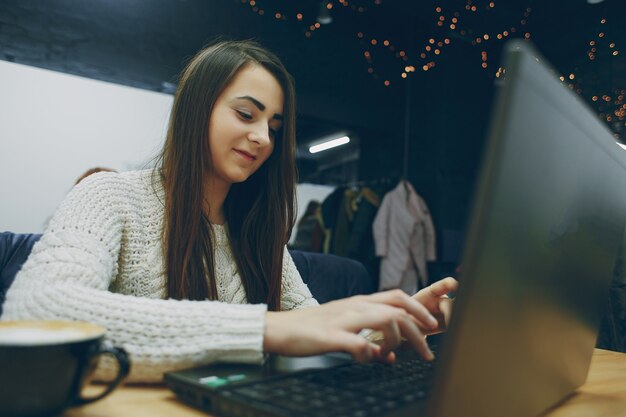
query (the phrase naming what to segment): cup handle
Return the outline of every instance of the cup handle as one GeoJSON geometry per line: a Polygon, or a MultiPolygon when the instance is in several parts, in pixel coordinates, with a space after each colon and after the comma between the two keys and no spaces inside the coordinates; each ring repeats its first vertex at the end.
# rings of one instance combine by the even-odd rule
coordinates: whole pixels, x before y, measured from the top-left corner
{"type": "Polygon", "coordinates": [[[118,372],[114,380],[110,382],[106,389],[101,393],[93,397],[85,398],[79,393],[78,397],[75,400],[73,406],[79,406],[84,405],[101,399],[113,391],[124,379],[128,375],[130,368],[130,362],[127,354],[125,350],[121,348],[115,347],[106,342],[101,344],[96,354],[97,355],[107,354],[113,356],[116,360],[118,364],[118,372]]]}

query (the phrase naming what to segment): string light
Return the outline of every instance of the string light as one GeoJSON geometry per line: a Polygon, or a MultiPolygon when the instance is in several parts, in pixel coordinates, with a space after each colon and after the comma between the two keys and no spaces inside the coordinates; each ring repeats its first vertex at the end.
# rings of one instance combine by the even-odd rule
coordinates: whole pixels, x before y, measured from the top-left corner
{"type": "MultiPolygon", "coordinates": [[[[436,67],[432,58],[442,56],[443,48],[448,46],[452,43],[448,37],[437,40],[432,36],[424,48],[425,52],[419,52],[419,60],[424,60],[427,70],[436,67]]],[[[461,34],[461,36],[466,36],[468,32],[466,28],[457,29],[462,16],[459,11],[455,11],[449,15],[445,15],[441,6],[435,6],[436,20],[440,28],[446,20],[451,22],[449,26],[450,30],[461,34]]],[[[375,38],[371,38],[369,44],[373,47],[383,46],[397,58],[406,63],[411,60],[407,52],[403,50],[396,53],[395,47],[388,38],[381,43],[375,38]]],[[[340,0],[336,2],[328,1],[321,6],[329,10],[333,10],[336,3],[357,12],[363,13],[368,9],[362,5],[358,7],[347,0],[340,0]]],[[[312,34],[322,27],[321,21],[313,21],[305,26],[304,36],[311,39],[312,34]]],[[[364,57],[368,63],[367,72],[373,76],[377,77],[371,52],[367,51],[364,57]]],[[[256,13],[263,14],[262,10],[257,5],[260,0],[239,0],[244,4],[249,4],[256,13]]],[[[277,21],[289,20],[289,16],[278,9],[272,14],[277,21]]],[[[479,44],[492,39],[492,34],[485,33],[476,39],[472,44],[479,44]]],[[[468,0],[465,8],[473,15],[478,13],[478,7],[468,0]]],[[[502,40],[510,33],[506,30],[499,33],[493,33],[493,39],[502,40]]],[[[304,23],[304,15],[301,11],[295,14],[296,21],[304,23]]],[[[495,8],[495,2],[491,1],[485,8],[489,12],[495,8]]],[[[524,13],[523,22],[527,19],[532,9],[527,8],[524,13]]],[[[358,32],[357,36],[361,41],[365,38],[364,32],[358,32]]],[[[382,0],[374,0],[374,5],[378,6],[382,4],[382,0]]],[[[485,68],[486,60],[480,64],[485,68]]],[[[512,27],[510,32],[515,32],[516,28],[512,27]]],[[[526,37],[529,38],[528,31],[526,37]]]]}
{"type": "MultiPolygon", "coordinates": [[[[595,106],[602,120],[606,122],[613,131],[616,138],[621,141],[622,132],[626,123],[623,123],[626,116],[626,104],[624,104],[624,90],[616,89],[610,93],[598,94],[589,94],[591,102],[595,106]]],[[[597,31],[597,38],[593,39],[588,42],[590,48],[587,51],[588,58],[591,62],[595,60],[606,51],[608,56],[612,58],[619,54],[616,43],[606,39],[609,35],[605,30],[597,31]]],[[[584,90],[581,87],[582,81],[576,76],[577,84],[576,91],[582,95],[584,90]]],[[[607,25],[607,19],[603,17],[600,21],[600,25],[607,25]]]]}
{"type": "MultiPolygon", "coordinates": [[[[425,52],[420,52],[418,56],[420,60],[428,60],[430,54],[439,57],[443,52],[441,48],[445,45],[450,45],[450,39],[446,38],[443,42],[441,40],[437,41],[432,37],[427,39],[427,44],[423,47],[425,52]],[[437,47],[433,47],[436,43],[437,47]]],[[[516,31],[516,27],[511,27],[510,30],[504,30],[500,33],[494,33],[493,38],[501,41],[516,31]]],[[[444,15],[441,7],[437,6],[434,11],[437,13],[436,20],[439,27],[449,18],[444,15]]],[[[450,29],[456,32],[461,15],[457,10],[451,19],[450,29]]],[[[471,43],[475,45],[493,39],[489,33],[485,33],[480,37],[478,37],[471,43]]],[[[406,62],[410,60],[406,53],[394,53],[396,58],[406,62]]],[[[395,48],[387,38],[382,44],[391,52],[395,52],[395,48]]],[[[466,9],[473,13],[477,12],[476,6],[471,4],[471,0],[469,0],[466,9]]],[[[530,16],[531,8],[525,8],[523,21],[526,25],[527,19],[530,16]]],[[[431,61],[427,64],[422,65],[424,71],[427,71],[435,66],[429,63],[435,61],[431,61]]],[[[484,68],[488,67],[488,63],[485,59],[480,65],[484,68]]],[[[458,32],[465,36],[468,32],[464,29],[460,29],[458,32]]],[[[368,68],[368,73],[376,76],[376,71],[368,68]]],[[[524,38],[530,39],[530,32],[525,32],[524,38]]],[[[374,46],[380,44],[375,39],[374,42],[369,42],[374,46]]],[[[491,2],[489,9],[494,9],[495,3],[491,2]]],[[[502,76],[502,71],[498,70],[496,77],[502,76]]],[[[359,40],[364,38],[363,33],[359,32],[359,40]]],[[[371,54],[368,59],[368,63],[372,64],[371,54]]]]}

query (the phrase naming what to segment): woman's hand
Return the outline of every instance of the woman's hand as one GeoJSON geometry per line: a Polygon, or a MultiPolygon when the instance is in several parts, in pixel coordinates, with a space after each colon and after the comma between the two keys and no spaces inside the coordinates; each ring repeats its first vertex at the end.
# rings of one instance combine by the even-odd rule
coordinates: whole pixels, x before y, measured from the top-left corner
{"type": "MultiPolygon", "coordinates": [[[[365,296],[356,296],[305,309],[282,312],[267,312],[264,336],[264,351],[292,356],[304,356],[336,351],[344,351],[350,353],[357,361],[367,361],[374,359],[390,362],[395,361],[395,355],[392,351],[404,338],[426,359],[431,360],[433,356],[425,340],[424,331],[437,331],[439,324],[424,305],[420,303],[418,296],[410,297],[400,290],[393,290],[365,296]],[[380,345],[369,341],[356,333],[365,328],[377,330],[383,333],[384,339],[380,345]]],[[[429,295],[426,299],[430,301],[429,295]]]]}
{"type": "Polygon", "coordinates": [[[449,292],[456,291],[458,287],[458,281],[451,277],[447,277],[421,290],[412,297],[420,303],[437,319],[439,324],[436,329],[428,328],[421,328],[424,334],[429,335],[442,332],[446,330],[450,319],[453,301],[447,295],[449,292]]]}

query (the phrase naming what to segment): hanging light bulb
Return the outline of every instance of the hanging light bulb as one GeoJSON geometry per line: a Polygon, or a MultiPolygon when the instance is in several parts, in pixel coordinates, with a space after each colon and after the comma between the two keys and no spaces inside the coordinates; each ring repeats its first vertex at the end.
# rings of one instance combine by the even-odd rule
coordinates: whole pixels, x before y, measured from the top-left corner
{"type": "Polygon", "coordinates": [[[330,10],[332,7],[331,3],[330,3],[325,0],[323,0],[320,4],[320,10],[316,20],[321,24],[325,24],[324,25],[332,23],[332,17],[330,13],[330,10]]]}

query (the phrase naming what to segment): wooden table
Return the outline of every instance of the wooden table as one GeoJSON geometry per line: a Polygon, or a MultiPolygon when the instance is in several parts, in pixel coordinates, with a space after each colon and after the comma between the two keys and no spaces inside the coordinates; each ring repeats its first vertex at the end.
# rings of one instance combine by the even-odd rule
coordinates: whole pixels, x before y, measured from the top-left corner
{"type": "MultiPolygon", "coordinates": [[[[621,416],[626,415],[626,354],[597,349],[594,353],[587,381],[575,394],[542,416],[542,417],[596,417],[621,416]]],[[[147,417],[173,416],[182,417],[206,417],[207,414],[190,407],[178,401],[173,393],[164,386],[134,386],[130,385],[119,388],[113,393],[104,399],[92,404],[67,411],[63,417],[116,417],[120,416],[147,417]]]]}

